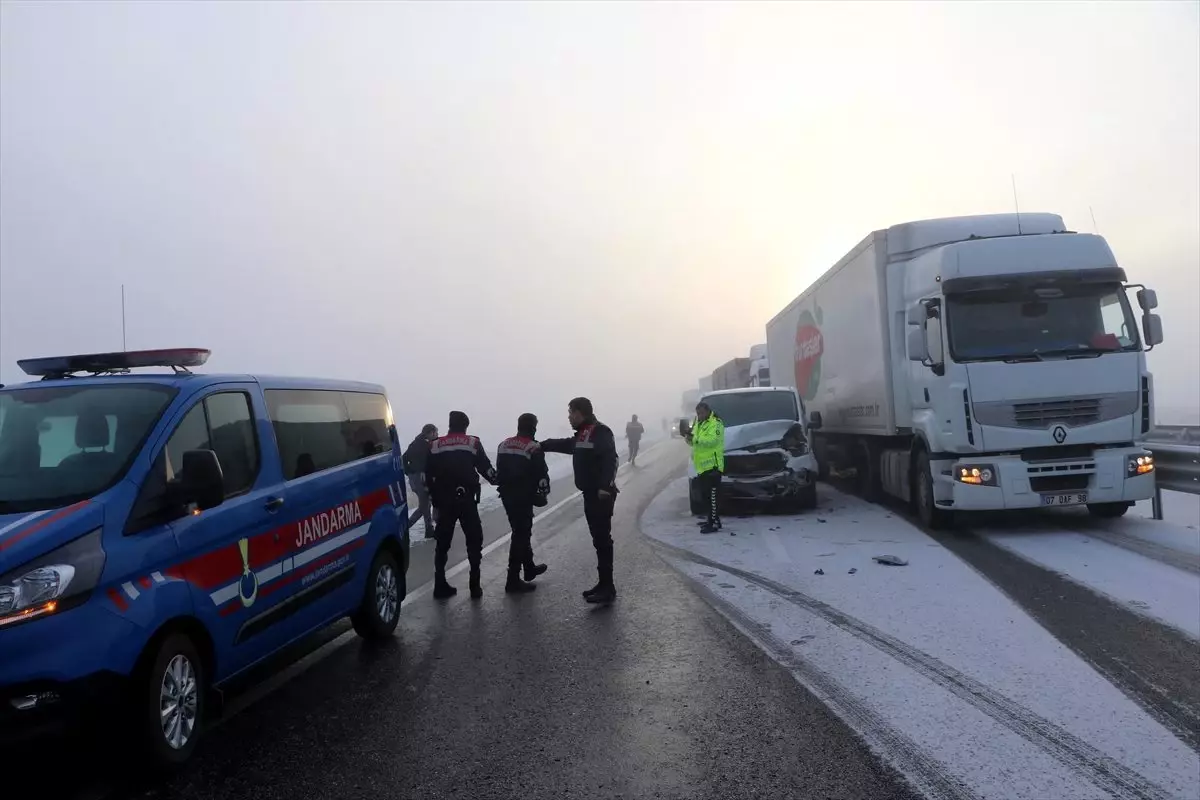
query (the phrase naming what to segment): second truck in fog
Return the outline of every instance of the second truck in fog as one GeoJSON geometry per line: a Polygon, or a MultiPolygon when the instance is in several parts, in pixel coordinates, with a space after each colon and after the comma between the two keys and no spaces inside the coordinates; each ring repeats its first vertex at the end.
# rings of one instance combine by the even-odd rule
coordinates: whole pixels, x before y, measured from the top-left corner
{"type": "Polygon", "coordinates": [[[1085,504],[1097,516],[1120,516],[1133,502],[1153,496],[1153,457],[1137,443],[1152,427],[1152,382],[1142,349],[1163,341],[1154,292],[1126,282],[1126,276],[1103,237],[1067,231],[1061,217],[1050,214],[1003,214],[911,222],[872,233],[767,324],[771,384],[795,387],[809,411],[820,470],[853,468],[867,496],[883,492],[913,503],[926,525],[943,525],[957,511],[1085,504]],[[1139,327],[1127,293],[1134,288],[1142,319],[1139,327]]]}

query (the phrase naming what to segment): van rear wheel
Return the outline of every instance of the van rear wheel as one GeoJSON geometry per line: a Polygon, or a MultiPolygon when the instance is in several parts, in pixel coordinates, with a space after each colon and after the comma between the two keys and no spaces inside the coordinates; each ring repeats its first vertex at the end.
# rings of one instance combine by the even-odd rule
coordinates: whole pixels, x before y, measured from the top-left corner
{"type": "Polygon", "coordinates": [[[368,640],[379,640],[391,636],[398,624],[400,609],[405,593],[405,578],[400,572],[394,556],[385,549],[380,549],[372,563],[367,579],[362,602],[358,610],[351,615],[352,626],[358,635],[368,640]]]}

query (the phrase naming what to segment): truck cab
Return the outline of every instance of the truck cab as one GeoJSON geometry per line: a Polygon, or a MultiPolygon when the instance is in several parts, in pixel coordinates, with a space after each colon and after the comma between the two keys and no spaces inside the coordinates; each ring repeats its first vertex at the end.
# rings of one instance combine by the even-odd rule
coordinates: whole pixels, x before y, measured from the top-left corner
{"type": "MultiPolygon", "coordinates": [[[[725,426],[725,467],[721,487],[721,499],[761,506],[788,506],[806,509],[816,507],[817,463],[809,444],[809,426],[803,401],[794,389],[787,387],[752,387],[705,393],[700,399],[709,406],[725,426]]],[[[694,464],[689,460],[689,494],[692,514],[704,513],[704,503],[695,484],[696,472],[694,464]]]]}
{"type": "MultiPolygon", "coordinates": [[[[906,358],[892,362],[906,373],[907,397],[896,399],[909,405],[919,458],[912,460],[917,509],[929,524],[942,522],[949,511],[1086,504],[1093,515],[1118,516],[1135,502],[1153,496],[1153,455],[1137,444],[1152,429],[1152,382],[1143,351],[1163,342],[1155,292],[1129,283],[1105,240],[1097,235],[1070,233],[1055,214],[1024,215],[1020,234],[976,237],[943,245],[936,240],[946,236],[932,227],[911,231],[913,256],[904,267],[902,284],[894,287],[904,308],[906,358]],[[1133,289],[1142,317],[1139,325],[1128,295],[1133,289]]],[[[903,472],[904,462],[882,467],[884,475],[903,472]]]]}

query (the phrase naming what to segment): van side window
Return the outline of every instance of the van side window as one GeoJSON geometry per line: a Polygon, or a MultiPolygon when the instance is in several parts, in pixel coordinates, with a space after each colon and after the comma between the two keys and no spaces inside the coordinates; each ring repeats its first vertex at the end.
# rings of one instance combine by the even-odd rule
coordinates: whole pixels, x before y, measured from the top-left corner
{"type": "Polygon", "coordinates": [[[282,471],[287,481],[384,452],[389,448],[389,438],[386,421],[386,399],[378,394],[321,390],[267,390],[265,394],[280,453],[282,471]]]}
{"type": "Polygon", "coordinates": [[[193,406],[180,422],[155,460],[132,511],[126,532],[131,533],[171,521],[181,513],[179,508],[172,505],[168,496],[168,484],[179,477],[182,470],[183,454],[189,450],[212,449],[217,455],[222,467],[227,498],[249,491],[256,480],[260,464],[259,450],[254,431],[248,395],[243,392],[221,392],[207,397],[193,406]]]}

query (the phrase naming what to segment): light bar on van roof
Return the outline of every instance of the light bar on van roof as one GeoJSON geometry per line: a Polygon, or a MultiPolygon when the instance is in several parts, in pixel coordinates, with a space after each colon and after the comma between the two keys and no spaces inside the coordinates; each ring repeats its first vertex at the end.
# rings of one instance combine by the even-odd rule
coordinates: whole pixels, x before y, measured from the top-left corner
{"type": "Polygon", "coordinates": [[[177,348],[106,353],[73,355],[19,360],[18,365],[27,375],[44,378],[64,376],[82,372],[92,373],[121,372],[136,368],[157,367],[168,367],[178,371],[205,364],[210,354],[210,350],[197,348],[177,348]]]}

